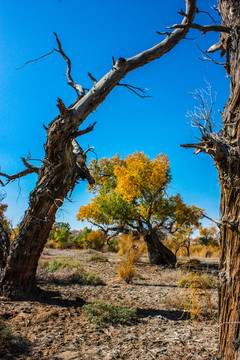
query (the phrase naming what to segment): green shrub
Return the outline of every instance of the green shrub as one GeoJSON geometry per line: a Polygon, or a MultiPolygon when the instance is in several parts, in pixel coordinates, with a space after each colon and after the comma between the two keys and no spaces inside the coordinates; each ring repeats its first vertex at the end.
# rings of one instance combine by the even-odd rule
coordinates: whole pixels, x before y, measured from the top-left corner
{"type": "MultiPolygon", "coordinates": [[[[66,269],[64,268],[71,269],[77,269],[81,267],[81,265],[79,261],[73,259],[69,259],[59,258],[57,259],[53,259],[49,261],[45,261],[42,265],[42,267],[44,267],[49,271],[53,272],[59,269],[66,269]]],[[[41,267],[41,264],[40,265],[41,267]]]]}
{"type": "Polygon", "coordinates": [[[43,260],[39,262],[39,267],[44,268],[48,271],[54,272],[55,282],[62,278],[64,282],[69,282],[76,283],[82,285],[102,285],[104,284],[103,280],[99,276],[99,275],[91,271],[84,270],[79,261],[72,259],[67,259],[60,258],[56,259],[49,260],[43,260]]]}
{"type": "Polygon", "coordinates": [[[86,271],[83,269],[78,269],[78,270],[69,276],[69,281],[73,283],[76,283],[80,285],[90,285],[95,286],[100,285],[104,285],[104,283],[102,279],[101,279],[99,275],[91,271],[86,271]]]}
{"type": "Polygon", "coordinates": [[[104,322],[116,324],[130,324],[137,320],[136,309],[123,307],[118,305],[114,305],[106,301],[97,300],[90,304],[85,304],[82,309],[83,314],[88,321],[99,324],[104,322]]]}
{"type": "Polygon", "coordinates": [[[91,262],[91,261],[96,262],[108,262],[108,258],[104,255],[100,254],[94,254],[92,255],[86,259],[86,261],[91,262]]]}

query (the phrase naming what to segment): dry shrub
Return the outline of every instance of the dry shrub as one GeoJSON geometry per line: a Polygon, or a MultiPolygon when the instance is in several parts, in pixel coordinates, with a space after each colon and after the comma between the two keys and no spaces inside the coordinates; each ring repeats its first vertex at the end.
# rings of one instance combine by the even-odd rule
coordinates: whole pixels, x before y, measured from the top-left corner
{"type": "Polygon", "coordinates": [[[96,253],[92,255],[85,260],[88,262],[108,262],[108,258],[105,255],[96,253]]]}
{"type": "MultiPolygon", "coordinates": [[[[190,252],[191,256],[198,256],[204,258],[219,258],[220,256],[220,246],[216,246],[208,245],[209,246],[203,245],[190,245],[190,252]]],[[[187,256],[187,252],[186,248],[182,248],[184,247],[180,248],[178,252],[178,256],[187,256]]]]}
{"type": "Polygon", "coordinates": [[[192,249],[192,254],[194,254],[196,256],[207,258],[219,258],[220,256],[220,246],[216,246],[208,245],[209,246],[194,245],[192,249]]]}
{"type": "Polygon", "coordinates": [[[211,297],[211,293],[209,289],[215,288],[217,285],[217,281],[214,277],[207,274],[201,274],[198,272],[190,272],[179,278],[178,286],[186,289],[186,290],[182,297],[182,301],[181,305],[184,313],[190,313],[190,320],[196,321],[200,321],[209,319],[209,318],[213,319],[214,315],[213,307],[211,297]]]}
{"type": "Polygon", "coordinates": [[[119,250],[118,254],[120,257],[121,261],[119,266],[118,267],[118,276],[124,280],[128,283],[132,281],[133,278],[137,275],[135,270],[133,266],[140,258],[146,251],[146,245],[142,239],[137,239],[132,235],[123,235],[119,237],[119,250]]]}

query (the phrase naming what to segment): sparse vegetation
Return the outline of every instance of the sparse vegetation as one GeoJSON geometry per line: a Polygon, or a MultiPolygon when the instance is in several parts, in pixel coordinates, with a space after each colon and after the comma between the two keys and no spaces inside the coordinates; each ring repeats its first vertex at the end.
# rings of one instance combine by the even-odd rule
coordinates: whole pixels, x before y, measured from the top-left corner
{"type": "Polygon", "coordinates": [[[217,279],[213,276],[206,274],[190,273],[185,276],[181,276],[179,279],[178,284],[179,287],[185,288],[204,289],[208,289],[215,288],[217,285],[217,279]]]}
{"type": "Polygon", "coordinates": [[[108,262],[108,258],[105,255],[96,253],[97,254],[94,254],[87,258],[86,261],[91,262],[91,261],[96,262],[108,262]]]}
{"type": "Polygon", "coordinates": [[[104,283],[100,276],[92,271],[86,271],[82,266],[79,261],[72,259],[67,259],[59,258],[57,259],[53,259],[49,261],[44,261],[39,264],[40,268],[43,268],[50,272],[54,273],[53,277],[55,281],[62,281],[67,282],[76,283],[80,285],[92,285],[94,286],[99,285],[103,285],[104,283]]]}
{"type": "Polygon", "coordinates": [[[119,244],[119,250],[118,254],[120,257],[121,261],[119,266],[118,267],[118,276],[124,280],[128,283],[130,283],[137,275],[137,274],[134,268],[134,263],[139,260],[142,255],[142,254],[146,252],[146,245],[142,239],[136,239],[134,236],[130,235],[123,235],[120,237],[119,244]]]}
{"type": "Polygon", "coordinates": [[[211,293],[209,289],[215,288],[217,284],[217,281],[214,277],[207,274],[200,274],[197,272],[193,273],[189,273],[180,277],[178,282],[178,286],[187,290],[183,293],[181,305],[184,313],[190,313],[190,319],[194,321],[200,321],[214,317],[213,307],[211,299],[211,293]]]}
{"type": "Polygon", "coordinates": [[[114,305],[106,301],[97,300],[90,304],[85,304],[82,308],[83,314],[87,320],[97,324],[102,323],[107,322],[105,323],[120,324],[130,324],[136,321],[137,319],[136,309],[124,307],[119,305],[114,305]]]}

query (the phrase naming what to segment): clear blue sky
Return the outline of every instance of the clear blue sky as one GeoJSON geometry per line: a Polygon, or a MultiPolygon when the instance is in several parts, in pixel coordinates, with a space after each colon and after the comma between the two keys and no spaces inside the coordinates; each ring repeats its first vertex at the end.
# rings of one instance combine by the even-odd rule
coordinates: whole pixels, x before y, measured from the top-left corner
{"type": "MultiPolygon", "coordinates": [[[[1,64],[0,68],[1,86],[1,98],[0,161],[1,171],[11,174],[24,169],[20,158],[31,152],[32,158],[41,159],[44,155],[43,145],[46,139],[46,133],[42,124],[48,124],[58,113],[55,100],[59,97],[68,105],[75,101],[75,93],[66,83],[66,64],[58,54],[54,54],[34,64],[29,65],[21,70],[15,70],[27,61],[38,57],[50,51],[56,45],[53,31],[57,32],[64,50],[72,60],[72,73],[74,80],[87,88],[93,86],[87,75],[88,70],[98,80],[111,69],[112,63],[111,57],[130,57],[154,45],[163,39],[156,31],[164,31],[164,27],[181,21],[181,16],[176,12],[185,7],[184,0],[124,0],[120,2],[105,0],[101,1],[61,0],[0,0],[1,64]]],[[[79,139],[83,149],[93,145],[99,158],[113,156],[118,153],[122,156],[138,151],[143,151],[152,158],[162,152],[168,155],[171,163],[172,175],[171,191],[180,193],[188,204],[193,203],[205,209],[208,215],[213,218],[219,218],[219,188],[216,170],[211,159],[206,155],[193,155],[192,151],[180,148],[180,144],[194,142],[196,133],[185,116],[187,109],[191,109],[195,103],[187,93],[197,88],[206,87],[204,78],[209,82],[218,95],[216,114],[222,110],[229,93],[229,82],[226,78],[224,68],[207,62],[201,62],[198,58],[202,56],[194,41],[184,39],[177,47],[160,59],[128,75],[123,81],[136,86],[150,88],[149,94],[152,98],[141,99],[123,87],[116,88],[86,123],[98,121],[94,131],[79,139]]],[[[36,175],[29,175],[20,181],[21,192],[20,196],[18,181],[9,185],[3,190],[8,194],[5,201],[9,206],[7,214],[14,224],[18,223],[28,206],[28,196],[36,181],[36,175]]],[[[57,221],[68,221],[74,229],[84,226],[76,220],[77,210],[82,204],[86,204],[89,199],[85,183],[80,183],[72,196],[73,203],[66,203],[58,215],[57,221]]],[[[205,50],[218,41],[218,34],[208,34],[204,37],[197,30],[188,35],[195,38],[200,47],[205,50]]],[[[198,6],[200,10],[209,10],[211,5],[216,4],[214,0],[200,0],[198,6]]],[[[208,16],[201,14],[197,19],[202,25],[212,22],[208,16]]],[[[217,13],[212,11],[216,18],[217,13]]]]}

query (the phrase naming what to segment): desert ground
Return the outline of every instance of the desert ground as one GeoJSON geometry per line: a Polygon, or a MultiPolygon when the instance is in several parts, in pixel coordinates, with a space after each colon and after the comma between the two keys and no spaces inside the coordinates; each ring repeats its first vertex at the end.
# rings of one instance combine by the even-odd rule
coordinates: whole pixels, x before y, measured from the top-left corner
{"type": "MultiPolygon", "coordinates": [[[[188,290],[177,286],[179,278],[182,274],[182,268],[172,269],[161,266],[151,265],[145,257],[135,265],[138,276],[129,284],[118,278],[117,273],[119,259],[117,254],[107,253],[108,262],[99,262],[87,261],[93,252],[89,250],[80,251],[51,249],[45,249],[42,256],[40,263],[55,258],[65,258],[79,260],[84,268],[98,273],[105,284],[96,286],[74,284],[65,280],[66,273],[59,273],[55,275],[41,267],[38,271],[38,284],[44,291],[41,296],[30,301],[20,301],[14,302],[0,297],[0,319],[7,321],[11,328],[11,337],[6,339],[6,346],[0,350],[0,358],[8,360],[12,359],[71,360],[111,360],[116,359],[137,360],[147,360],[158,359],[167,360],[192,359],[196,360],[209,359],[217,359],[217,341],[218,335],[217,312],[217,286],[208,290],[207,294],[211,301],[211,316],[194,321],[190,320],[190,308],[185,307],[185,313],[181,309],[183,300],[188,290]],[[111,303],[135,308],[137,313],[137,320],[130,324],[93,323],[86,320],[82,313],[82,304],[90,303],[97,299],[103,299],[111,303]]],[[[217,279],[218,259],[202,259],[197,263],[199,272],[209,274],[217,279]]]]}

